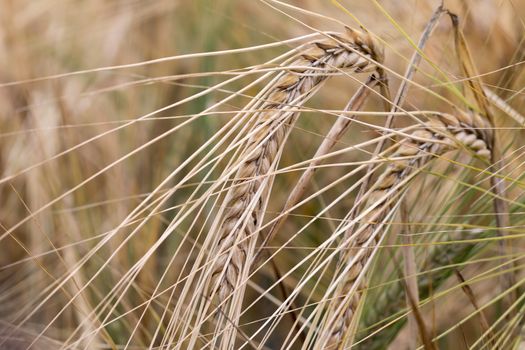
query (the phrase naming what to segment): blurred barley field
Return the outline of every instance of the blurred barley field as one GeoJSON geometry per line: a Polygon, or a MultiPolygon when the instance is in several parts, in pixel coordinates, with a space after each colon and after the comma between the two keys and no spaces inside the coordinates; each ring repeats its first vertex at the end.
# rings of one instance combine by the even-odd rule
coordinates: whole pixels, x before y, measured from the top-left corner
{"type": "Polygon", "coordinates": [[[525,349],[525,214],[525,93],[525,0],[336,0],[324,1],[302,0],[89,0],[0,0],[0,349],[525,349]]]}

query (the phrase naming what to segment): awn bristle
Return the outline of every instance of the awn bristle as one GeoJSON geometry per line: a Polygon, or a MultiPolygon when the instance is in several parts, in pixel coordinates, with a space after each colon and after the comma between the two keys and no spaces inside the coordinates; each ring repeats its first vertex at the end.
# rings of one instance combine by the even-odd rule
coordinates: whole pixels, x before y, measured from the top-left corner
{"type": "Polygon", "coordinates": [[[334,349],[346,344],[352,338],[349,333],[353,325],[354,318],[366,287],[366,282],[363,275],[373,251],[383,237],[382,233],[376,233],[381,227],[392,206],[392,198],[398,196],[406,186],[407,180],[433,158],[438,157],[448,151],[459,148],[466,148],[481,158],[490,159],[491,153],[489,148],[493,136],[479,117],[461,113],[456,116],[443,114],[425,124],[398,143],[392,158],[399,158],[389,162],[388,166],[373,185],[365,207],[368,211],[362,218],[360,227],[349,237],[345,237],[344,253],[340,259],[340,266],[347,271],[344,279],[337,288],[332,302],[329,306],[329,319],[322,334],[326,335],[319,340],[326,342],[327,347],[334,349]]]}
{"type": "Polygon", "coordinates": [[[226,299],[240,284],[242,272],[249,269],[253,255],[253,247],[257,239],[256,232],[263,219],[264,198],[269,188],[269,175],[291,129],[298,117],[299,112],[291,111],[304,104],[318,86],[330,76],[348,67],[355,72],[369,72],[377,69],[376,62],[382,62],[383,57],[382,52],[369,34],[347,28],[346,34],[327,34],[328,39],[309,43],[296,61],[291,64],[292,68],[281,75],[277,82],[269,91],[255,126],[256,131],[250,139],[246,150],[241,155],[242,162],[223,203],[224,209],[218,234],[220,238],[212,256],[216,261],[213,266],[212,290],[218,294],[221,301],[226,299]]]}

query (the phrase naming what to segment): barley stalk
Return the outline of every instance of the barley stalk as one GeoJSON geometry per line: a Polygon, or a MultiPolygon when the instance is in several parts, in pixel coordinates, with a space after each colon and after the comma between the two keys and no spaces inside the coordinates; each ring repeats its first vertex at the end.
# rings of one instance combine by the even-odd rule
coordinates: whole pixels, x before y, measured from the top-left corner
{"type": "Polygon", "coordinates": [[[347,343],[350,337],[348,333],[353,326],[353,321],[366,286],[363,275],[375,248],[383,236],[379,231],[392,206],[392,199],[398,196],[406,186],[407,181],[411,179],[428,161],[458,147],[468,149],[483,158],[490,158],[491,154],[489,148],[493,136],[489,131],[479,127],[485,127],[484,121],[477,117],[461,113],[456,116],[442,114],[433,119],[399,142],[387,167],[371,188],[361,226],[349,237],[345,238],[344,254],[340,257],[340,267],[346,272],[335,293],[336,294],[329,306],[329,318],[322,333],[321,342],[326,342],[326,347],[337,348],[347,343]]]}
{"type": "Polygon", "coordinates": [[[298,113],[290,110],[304,104],[318,86],[330,75],[338,72],[344,68],[350,68],[355,72],[367,72],[377,69],[373,61],[382,62],[382,52],[369,34],[347,29],[346,34],[328,34],[328,39],[310,43],[295,62],[290,65],[294,68],[283,74],[268,92],[268,96],[262,108],[263,112],[259,116],[255,128],[257,132],[250,139],[246,150],[241,156],[242,161],[224,201],[224,210],[218,232],[220,239],[213,255],[216,259],[212,273],[214,290],[218,290],[219,300],[224,301],[239,285],[243,269],[249,264],[253,253],[251,247],[257,239],[256,233],[258,225],[262,222],[264,199],[269,187],[268,177],[291,128],[297,119],[298,113]]]}

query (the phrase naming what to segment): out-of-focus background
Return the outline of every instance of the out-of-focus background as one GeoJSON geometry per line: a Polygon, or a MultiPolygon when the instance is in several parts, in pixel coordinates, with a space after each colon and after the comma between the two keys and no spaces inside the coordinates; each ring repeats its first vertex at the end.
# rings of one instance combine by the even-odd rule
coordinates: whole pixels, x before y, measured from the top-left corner
{"type": "MultiPolygon", "coordinates": [[[[354,27],[362,26],[383,40],[391,86],[395,93],[414,49],[408,38],[416,42],[439,1],[409,0],[360,1],[356,0],[318,1],[164,0],[101,0],[79,1],[53,0],[0,0],[0,326],[33,341],[41,333],[37,345],[52,348],[55,341],[81,348],[123,348],[128,342],[137,349],[146,348],[154,338],[158,317],[169,303],[168,294],[141,319],[141,305],[150,296],[178,246],[182,232],[177,232],[164,242],[137,275],[130,292],[103,299],[165,230],[178,206],[189,200],[191,184],[171,198],[163,212],[155,214],[128,242],[125,236],[150,212],[144,211],[136,222],[108,242],[100,243],[139,203],[222,126],[231,114],[209,114],[183,126],[186,120],[255,79],[252,75],[221,89],[177,105],[172,105],[230,77],[223,72],[263,63],[293,47],[294,43],[240,53],[171,59],[180,55],[227,50],[273,43],[321,30],[342,31],[341,22],[354,27]],[[109,314],[110,323],[93,316],[93,312],[108,305],[115,307],[109,314]],[[95,334],[90,343],[74,343],[84,334],[95,334]],[[98,244],[102,245],[93,256],[87,253],[98,244]],[[73,276],[64,284],[59,283],[67,276],[73,276]]],[[[523,110],[523,77],[525,0],[456,0],[444,2],[447,8],[458,14],[476,65],[488,87],[517,111],[523,110]]],[[[295,128],[281,162],[286,166],[310,157],[335,118],[314,112],[304,114],[295,128]]],[[[424,50],[426,57],[447,74],[449,80],[461,79],[450,20],[444,15],[424,50]]],[[[345,76],[332,79],[307,106],[320,109],[342,109],[359,83],[345,76]]],[[[450,294],[433,320],[436,333],[459,322],[461,317],[447,319],[447,313],[471,314],[472,307],[462,293],[450,294]]],[[[437,110],[450,113],[451,107],[418,86],[412,86],[404,107],[409,110],[437,110]]],[[[443,348],[461,349],[479,335],[479,321],[469,321],[442,341],[443,348]]],[[[428,62],[424,62],[414,80],[438,95],[455,100],[449,90],[432,79],[438,74],[428,62]]],[[[298,173],[278,176],[268,214],[278,211],[298,173]]],[[[296,245],[314,246],[324,239],[331,224],[319,222],[316,229],[296,245]]],[[[349,168],[335,167],[318,173],[313,186],[323,186],[340,177],[349,168]]],[[[371,129],[357,124],[344,138],[344,146],[373,137],[371,129]]],[[[337,187],[326,197],[306,205],[301,213],[307,218],[338,193],[337,187]]],[[[513,140],[513,150],[522,146],[523,131],[502,129],[503,140],[513,140]]],[[[224,111],[239,111],[250,99],[240,95],[220,108],[224,111]]],[[[372,94],[364,109],[381,111],[381,97],[372,94]]],[[[341,162],[367,159],[367,152],[341,155],[341,162]]],[[[289,230],[297,230],[307,221],[299,216],[289,223],[289,230]]],[[[384,124],[384,117],[364,116],[359,119],[372,124],[384,124]]],[[[493,297],[482,283],[476,290],[481,300],[493,297]]],[[[431,198],[423,200],[420,219],[432,208],[431,198]]],[[[513,121],[498,114],[500,126],[516,126],[513,121]]],[[[331,217],[344,217],[343,206],[334,208],[331,217]]],[[[178,256],[181,265],[191,253],[189,248],[178,256]]],[[[280,256],[283,266],[292,262],[295,251],[290,257],[280,256]]],[[[174,184],[185,176],[184,171],[169,181],[174,184]]],[[[246,94],[255,95],[261,86],[247,90],[246,94]]],[[[471,275],[489,267],[477,267],[471,275]]],[[[192,159],[187,169],[198,162],[192,159]]]]}

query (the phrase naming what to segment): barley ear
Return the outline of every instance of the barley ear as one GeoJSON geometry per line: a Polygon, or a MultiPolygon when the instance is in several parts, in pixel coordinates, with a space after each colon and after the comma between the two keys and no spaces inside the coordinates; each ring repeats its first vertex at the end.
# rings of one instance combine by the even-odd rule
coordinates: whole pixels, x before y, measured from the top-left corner
{"type": "Polygon", "coordinates": [[[461,113],[456,116],[445,114],[436,115],[428,122],[397,143],[395,150],[391,157],[391,161],[372,187],[363,213],[360,217],[361,224],[354,233],[344,239],[340,250],[346,253],[341,255],[339,263],[341,271],[345,276],[337,281],[338,287],[327,310],[328,320],[325,325],[324,336],[319,340],[334,349],[352,342],[352,335],[347,333],[355,326],[355,317],[362,299],[363,293],[367,286],[364,274],[377,247],[384,236],[383,223],[393,206],[393,199],[398,197],[408,186],[408,181],[432,159],[440,156],[449,151],[456,149],[466,149],[479,157],[489,159],[491,154],[490,148],[492,136],[483,120],[465,113],[461,113]]]}

